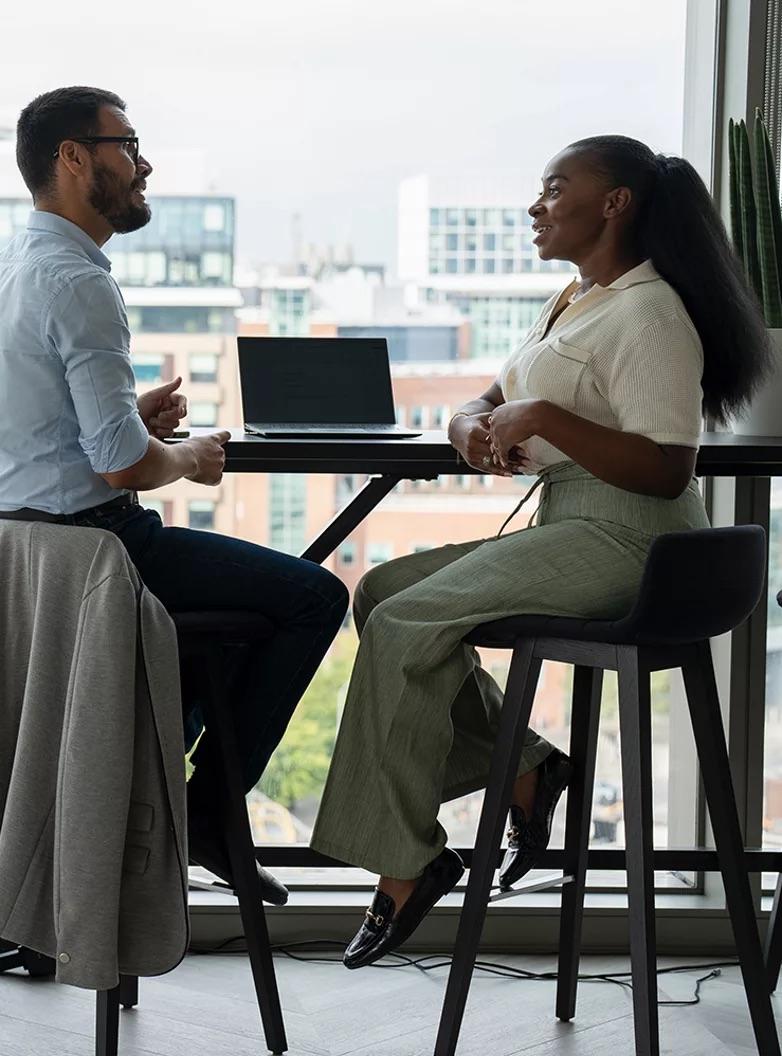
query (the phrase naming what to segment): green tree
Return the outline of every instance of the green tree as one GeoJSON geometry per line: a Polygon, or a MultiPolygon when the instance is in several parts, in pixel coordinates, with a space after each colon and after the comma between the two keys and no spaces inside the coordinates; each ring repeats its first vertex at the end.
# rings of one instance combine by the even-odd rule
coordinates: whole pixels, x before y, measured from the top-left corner
{"type": "Polygon", "coordinates": [[[258,786],[261,792],[293,812],[301,800],[320,795],[328,770],[335,742],[339,711],[352,668],[356,650],[356,639],[352,629],[340,632],[329,655],[316,674],[296,710],[284,736],[269,762],[258,786]]]}

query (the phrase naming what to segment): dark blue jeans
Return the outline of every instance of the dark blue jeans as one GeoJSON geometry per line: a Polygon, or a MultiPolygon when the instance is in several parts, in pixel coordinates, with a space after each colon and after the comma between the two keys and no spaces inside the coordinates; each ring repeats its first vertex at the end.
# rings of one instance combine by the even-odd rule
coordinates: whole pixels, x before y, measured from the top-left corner
{"type": "MultiPolygon", "coordinates": [[[[254,787],[281,738],[300,699],[344,620],[349,597],[343,582],[319,565],[228,536],[176,527],[164,527],[157,512],[132,507],[77,516],[76,523],[113,531],[123,542],[145,585],[169,611],[239,610],[259,612],[276,628],[272,637],[246,654],[237,671],[237,690],[227,702],[234,713],[245,791],[254,787]]],[[[207,730],[191,760],[197,769],[190,783],[190,806],[214,803],[215,765],[207,730]]],[[[182,670],[184,738],[189,751],[202,727],[198,696],[199,677],[191,670],[182,670]]]]}

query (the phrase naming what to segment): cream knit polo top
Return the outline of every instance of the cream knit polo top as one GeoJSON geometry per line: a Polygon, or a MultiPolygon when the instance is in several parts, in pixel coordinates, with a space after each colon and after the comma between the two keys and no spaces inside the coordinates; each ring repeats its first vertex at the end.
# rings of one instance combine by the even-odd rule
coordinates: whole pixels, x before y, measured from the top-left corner
{"type": "MultiPolygon", "coordinates": [[[[611,428],[648,437],[657,443],[698,447],[701,430],[703,354],[700,338],[678,294],[647,260],[605,287],[596,284],[574,303],[567,306],[546,335],[548,321],[561,295],[557,293],[546,303],[535,326],[504,364],[498,379],[506,402],[533,397],[548,400],[586,419],[611,428]]],[[[522,445],[531,461],[530,471],[535,472],[569,458],[542,438],[532,437],[522,445]]]]}

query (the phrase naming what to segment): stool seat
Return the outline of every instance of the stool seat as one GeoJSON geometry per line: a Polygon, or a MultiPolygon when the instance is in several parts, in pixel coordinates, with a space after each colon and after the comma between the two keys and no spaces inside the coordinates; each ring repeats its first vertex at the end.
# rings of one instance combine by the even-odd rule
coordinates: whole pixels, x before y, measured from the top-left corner
{"type": "Polygon", "coordinates": [[[233,641],[242,642],[260,641],[268,639],[274,632],[274,625],[260,613],[238,610],[215,611],[195,611],[171,613],[179,638],[206,637],[213,641],[225,644],[233,641]]]}
{"type": "Polygon", "coordinates": [[[636,603],[629,613],[615,621],[543,615],[519,615],[481,625],[464,638],[469,644],[489,647],[510,648],[519,637],[543,637],[603,642],[613,644],[660,646],[694,643],[719,635],[738,626],[755,610],[761,595],[766,557],[765,533],[758,525],[667,533],[654,539],[649,550],[636,603]]]}

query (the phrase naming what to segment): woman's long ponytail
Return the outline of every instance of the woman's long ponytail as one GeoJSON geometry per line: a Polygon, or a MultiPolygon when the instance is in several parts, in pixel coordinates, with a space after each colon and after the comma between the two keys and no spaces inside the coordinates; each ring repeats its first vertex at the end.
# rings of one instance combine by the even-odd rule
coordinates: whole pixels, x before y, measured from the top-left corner
{"type": "Polygon", "coordinates": [[[704,411],[722,425],[740,411],[771,369],[772,347],[756,295],[747,284],[741,262],[732,247],[721,218],[703,181],[690,163],[680,157],[656,155],[641,142],[622,136],[598,136],[572,143],[571,148],[589,152],[598,170],[615,186],[628,186],[639,201],[636,223],[637,248],[679,294],[699,334],[704,349],[704,411]]]}

